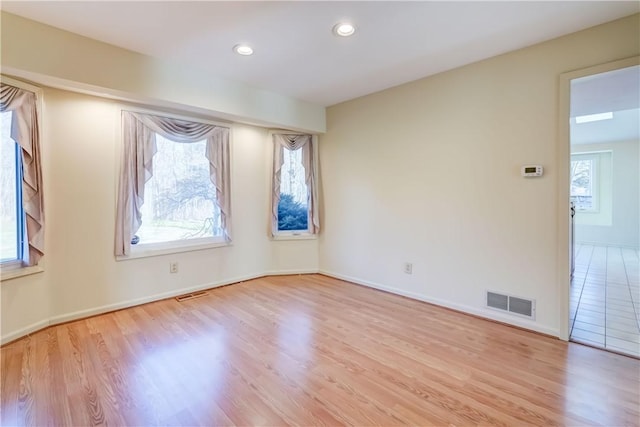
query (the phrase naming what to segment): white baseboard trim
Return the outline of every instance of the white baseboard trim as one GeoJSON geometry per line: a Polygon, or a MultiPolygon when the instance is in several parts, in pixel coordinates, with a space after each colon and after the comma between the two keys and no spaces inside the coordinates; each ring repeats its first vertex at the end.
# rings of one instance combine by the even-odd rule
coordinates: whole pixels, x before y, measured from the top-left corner
{"type": "Polygon", "coordinates": [[[176,289],[166,292],[135,299],[125,301],[118,303],[106,305],[90,309],[78,311],[57,316],[50,317],[49,326],[89,317],[109,312],[131,307],[161,300],[197,291],[204,290],[241,282],[265,276],[264,274],[254,274],[234,278],[218,282],[183,288],[176,289]]]}
{"type": "Polygon", "coordinates": [[[553,336],[559,336],[559,331],[541,326],[529,321],[516,319],[493,312],[434,298],[369,281],[325,270],[303,269],[301,270],[282,270],[251,274],[221,281],[183,288],[139,298],[51,317],[4,335],[0,339],[0,346],[50,326],[89,317],[165,299],[197,291],[215,288],[267,276],[309,274],[321,274],[365,286],[466,313],[520,327],[553,336]]]}
{"type": "Polygon", "coordinates": [[[37,322],[25,327],[12,332],[6,335],[2,336],[0,341],[0,345],[16,340],[43,329],[49,326],[49,321],[46,319],[41,321],[37,322]]]}
{"type": "Polygon", "coordinates": [[[195,286],[176,289],[166,292],[97,307],[73,312],[51,317],[28,326],[4,335],[0,339],[0,346],[48,327],[67,322],[81,319],[110,312],[140,305],[165,299],[197,291],[211,289],[267,276],[278,275],[307,274],[319,273],[317,270],[284,270],[282,271],[272,271],[264,273],[255,273],[211,283],[195,286]]]}
{"type": "Polygon", "coordinates": [[[265,276],[292,275],[312,274],[316,274],[319,273],[319,269],[302,269],[300,270],[288,270],[270,271],[266,273],[265,272],[265,276]]]}
{"type": "Polygon", "coordinates": [[[530,330],[555,337],[559,337],[559,330],[550,328],[536,324],[534,321],[530,321],[496,313],[489,309],[485,310],[436,298],[432,298],[424,295],[406,291],[374,282],[321,269],[318,273],[331,277],[361,285],[417,300],[487,319],[508,324],[530,330]]]}

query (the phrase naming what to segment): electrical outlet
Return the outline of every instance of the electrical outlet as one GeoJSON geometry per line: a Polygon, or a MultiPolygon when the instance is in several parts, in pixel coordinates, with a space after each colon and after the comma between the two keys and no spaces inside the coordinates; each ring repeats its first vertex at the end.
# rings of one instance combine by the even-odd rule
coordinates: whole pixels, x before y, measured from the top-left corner
{"type": "Polygon", "coordinates": [[[170,273],[177,273],[178,271],[178,263],[176,262],[171,262],[170,265],[170,273]]]}
{"type": "Polygon", "coordinates": [[[408,274],[412,274],[412,263],[406,262],[404,264],[404,273],[408,274]]]}

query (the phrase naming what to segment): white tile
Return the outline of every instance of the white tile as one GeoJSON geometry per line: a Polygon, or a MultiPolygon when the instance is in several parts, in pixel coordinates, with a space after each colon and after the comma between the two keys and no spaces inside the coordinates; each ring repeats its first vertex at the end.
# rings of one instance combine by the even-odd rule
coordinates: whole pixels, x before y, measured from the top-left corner
{"type": "Polygon", "coordinates": [[[607,347],[612,347],[610,348],[616,349],[636,355],[640,355],[640,344],[618,339],[613,337],[607,337],[607,347]]]}
{"type": "Polygon", "coordinates": [[[619,352],[640,356],[640,251],[626,248],[585,245],[577,245],[576,250],[576,266],[570,292],[571,337],[577,341],[592,345],[603,346],[603,338],[606,339],[606,346],[619,352]]]}
{"type": "Polygon", "coordinates": [[[607,301],[607,306],[624,308],[633,306],[633,301],[628,295],[627,298],[623,298],[616,296],[607,296],[606,303],[607,301]]]}
{"type": "Polygon", "coordinates": [[[590,346],[599,348],[604,349],[605,347],[603,343],[599,342],[595,342],[588,340],[580,338],[571,338],[570,340],[576,343],[580,344],[584,344],[590,346]]]}
{"type": "Polygon", "coordinates": [[[578,306],[578,310],[586,315],[603,315],[606,311],[604,304],[598,304],[590,303],[582,300],[578,306]]]}
{"type": "Polygon", "coordinates": [[[604,307],[606,298],[604,296],[600,297],[598,297],[590,295],[582,295],[580,299],[580,304],[585,304],[589,306],[596,307],[604,307]]]}
{"type": "Polygon", "coordinates": [[[625,332],[614,329],[606,328],[606,337],[607,343],[610,338],[614,338],[638,344],[640,344],[640,330],[637,330],[635,333],[625,332]]]}
{"type": "Polygon", "coordinates": [[[635,312],[633,309],[629,310],[611,309],[613,308],[608,307],[606,311],[606,315],[607,319],[620,317],[636,321],[637,319],[635,312]]]}
{"type": "Polygon", "coordinates": [[[618,296],[608,295],[606,301],[608,307],[620,308],[624,309],[625,308],[633,308],[633,301],[628,295],[625,299],[618,296]]]}
{"type": "Polygon", "coordinates": [[[589,341],[601,345],[605,345],[605,338],[603,334],[599,334],[592,332],[587,331],[574,327],[571,336],[572,339],[580,340],[580,339],[589,341]]]}
{"type": "Polygon", "coordinates": [[[609,291],[609,289],[621,291],[624,290],[624,291],[628,291],[629,287],[628,283],[625,278],[625,280],[623,281],[619,281],[621,282],[607,280],[606,285],[606,287],[609,291]]]}
{"type": "Polygon", "coordinates": [[[632,294],[628,286],[623,286],[625,287],[607,287],[606,289],[606,293],[608,297],[610,296],[622,299],[624,300],[628,300],[628,299],[632,294]]]}
{"type": "Polygon", "coordinates": [[[586,297],[594,299],[602,299],[606,296],[606,292],[604,288],[603,288],[599,290],[591,289],[584,288],[586,289],[583,289],[581,295],[582,297],[586,297]]]}
{"type": "Polygon", "coordinates": [[[605,327],[586,323],[578,321],[575,321],[573,325],[574,325],[574,328],[598,334],[604,335],[605,333],[605,327]]]}
{"type": "Polygon", "coordinates": [[[585,316],[578,312],[575,318],[576,321],[592,324],[592,325],[605,326],[605,320],[604,316],[600,316],[596,317],[592,316],[585,316]]]}
{"type": "MultiPolygon", "coordinates": [[[[608,316],[604,325],[609,329],[615,329],[621,331],[629,331],[631,332],[638,331],[638,322],[630,319],[619,317],[612,318],[608,316]]],[[[578,316],[576,319],[580,319],[578,316]]]]}

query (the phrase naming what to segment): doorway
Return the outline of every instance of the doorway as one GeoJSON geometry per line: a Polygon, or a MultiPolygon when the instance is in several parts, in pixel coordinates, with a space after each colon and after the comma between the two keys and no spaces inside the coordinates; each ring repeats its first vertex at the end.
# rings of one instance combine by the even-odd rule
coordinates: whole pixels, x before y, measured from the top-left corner
{"type": "Polygon", "coordinates": [[[570,146],[569,159],[570,247],[569,321],[568,338],[573,341],[633,356],[640,357],[640,85],[640,65],[631,65],[577,75],[568,79],[569,98],[568,107],[570,119],[568,129],[570,146]]]}

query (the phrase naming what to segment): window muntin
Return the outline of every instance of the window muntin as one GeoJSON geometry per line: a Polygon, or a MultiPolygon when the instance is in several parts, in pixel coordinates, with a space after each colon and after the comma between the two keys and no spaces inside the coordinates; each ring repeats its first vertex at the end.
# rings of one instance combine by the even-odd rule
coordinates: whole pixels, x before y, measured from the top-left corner
{"type": "Polygon", "coordinates": [[[1,133],[2,137],[0,143],[0,228],[0,263],[10,263],[24,260],[23,244],[24,240],[24,211],[22,207],[22,188],[21,163],[22,159],[20,146],[11,137],[11,131],[12,111],[1,112],[1,133]]]}
{"type": "Polygon", "coordinates": [[[190,143],[180,143],[156,134],[157,151],[153,158],[153,175],[145,185],[144,203],[141,208],[142,224],[136,235],[139,239],[139,245],[162,243],[219,237],[223,235],[220,209],[216,202],[216,190],[210,178],[209,162],[205,156],[206,148],[206,140],[190,143]]]}
{"type": "Polygon", "coordinates": [[[278,205],[278,232],[304,232],[308,231],[308,194],[309,190],[305,180],[305,170],[302,160],[302,148],[295,150],[283,148],[283,165],[281,169],[280,194],[280,199],[278,205]]]}
{"type": "Polygon", "coordinates": [[[587,212],[592,212],[597,211],[598,207],[597,188],[597,176],[596,172],[597,166],[597,156],[576,154],[571,156],[570,196],[577,210],[587,212]]]}

